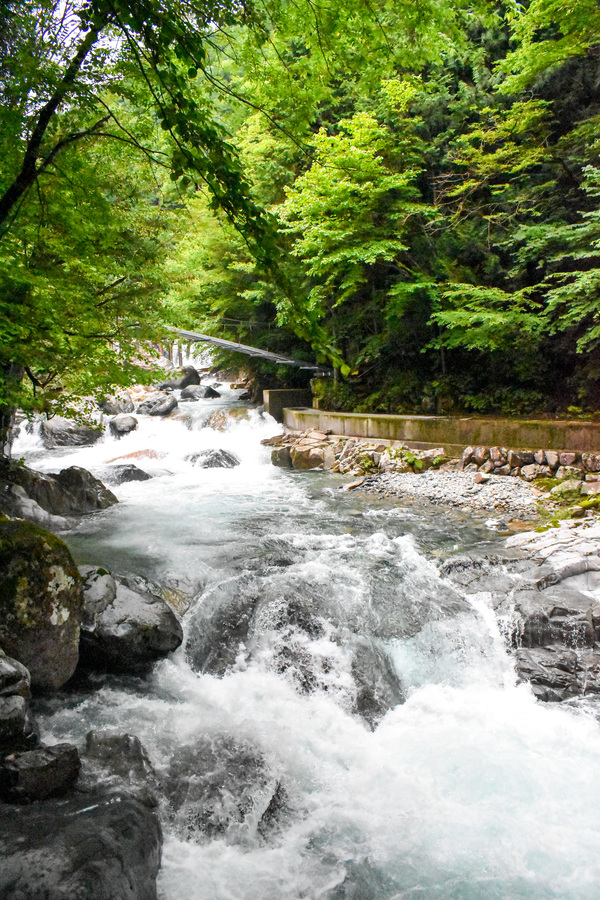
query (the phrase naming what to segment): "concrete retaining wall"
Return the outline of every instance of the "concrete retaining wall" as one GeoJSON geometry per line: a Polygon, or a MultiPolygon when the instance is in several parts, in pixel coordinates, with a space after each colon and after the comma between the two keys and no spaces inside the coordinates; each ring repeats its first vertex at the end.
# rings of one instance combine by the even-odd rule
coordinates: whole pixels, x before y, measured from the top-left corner
{"type": "Polygon", "coordinates": [[[313,429],[345,436],[388,439],[422,447],[444,446],[449,453],[469,445],[498,446],[536,450],[540,448],[557,450],[600,451],[600,424],[584,422],[467,418],[373,414],[339,413],[307,408],[284,408],[283,421],[287,427],[298,430],[313,429]]]}
{"type": "Polygon", "coordinates": [[[276,389],[276,390],[263,390],[263,401],[266,411],[271,415],[279,422],[283,422],[283,412],[285,407],[305,407],[311,403],[312,395],[310,390],[300,389],[276,389]]]}

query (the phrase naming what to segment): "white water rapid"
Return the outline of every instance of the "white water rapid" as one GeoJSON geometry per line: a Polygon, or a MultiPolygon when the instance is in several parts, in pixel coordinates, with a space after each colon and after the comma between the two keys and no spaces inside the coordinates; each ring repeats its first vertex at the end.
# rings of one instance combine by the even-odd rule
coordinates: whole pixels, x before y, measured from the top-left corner
{"type": "Polygon", "coordinates": [[[117,442],[109,436],[91,448],[44,451],[35,435],[23,434],[13,452],[34,467],[51,472],[76,463],[107,479],[112,459],[140,451],[154,450],[154,458],[131,459],[154,478],[113,487],[120,504],[84,519],[65,538],[79,563],[101,564],[119,574],[132,573],[189,595],[184,645],[145,679],[111,675],[38,704],[45,741],[70,740],[80,745],[91,728],[138,735],[155,768],[165,840],[158,892],[163,900],[467,900],[593,900],[600,897],[600,733],[597,721],[581,707],[537,703],[526,685],[519,686],[485,594],[469,601],[439,577],[434,559],[452,552],[493,550],[497,538],[481,524],[439,510],[431,512],[340,491],[341,477],[324,473],[275,469],[259,441],[280,429],[255,409],[220,432],[202,426],[210,413],[224,406],[240,408],[233,390],[224,399],[180,403],[189,420],[140,418],[140,429],[117,442]],[[185,456],[208,447],[233,451],[242,462],[234,469],[197,468],[185,456]]]}

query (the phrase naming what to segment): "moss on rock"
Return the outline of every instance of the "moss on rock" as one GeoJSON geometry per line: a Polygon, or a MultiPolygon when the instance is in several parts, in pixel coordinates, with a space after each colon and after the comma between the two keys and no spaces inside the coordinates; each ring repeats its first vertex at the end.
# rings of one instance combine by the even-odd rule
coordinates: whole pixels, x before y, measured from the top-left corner
{"type": "Polygon", "coordinates": [[[83,591],[81,578],[66,544],[50,532],[37,525],[19,520],[0,521],[0,647],[28,668],[31,674],[33,688],[42,692],[52,691],[61,687],[73,673],[78,662],[80,624],[83,610],[83,591]]]}

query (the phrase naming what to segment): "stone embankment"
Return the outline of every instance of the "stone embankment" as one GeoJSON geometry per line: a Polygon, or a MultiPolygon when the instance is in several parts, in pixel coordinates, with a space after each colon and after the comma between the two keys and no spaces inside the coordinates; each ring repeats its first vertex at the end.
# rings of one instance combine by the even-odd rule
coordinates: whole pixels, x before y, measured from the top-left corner
{"type": "Polygon", "coordinates": [[[357,479],[344,486],[411,501],[420,500],[436,504],[458,507],[467,513],[496,514],[515,519],[537,520],[542,506],[551,514],[564,515],[567,508],[572,517],[591,515],[600,499],[600,454],[544,450],[535,451],[506,449],[498,447],[466,447],[460,457],[450,459],[443,447],[421,450],[396,442],[391,447],[389,443],[329,435],[316,431],[283,434],[262,442],[272,448],[271,458],[273,465],[301,470],[321,468],[357,479]]]}

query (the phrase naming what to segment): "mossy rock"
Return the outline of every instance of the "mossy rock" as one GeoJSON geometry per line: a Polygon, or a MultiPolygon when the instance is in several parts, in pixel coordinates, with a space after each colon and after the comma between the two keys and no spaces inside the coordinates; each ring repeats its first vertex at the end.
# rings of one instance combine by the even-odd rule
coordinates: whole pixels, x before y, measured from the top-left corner
{"type": "Polygon", "coordinates": [[[72,675],[78,662],[80,625],[83,609],[83,591],[81,578],[66,544],[53,534],[37,525],[19,520],[0,521],[0,648],[28,668],[31,674],[32,688],[40,692],[49,692],[59,689],[72,675]]]}

